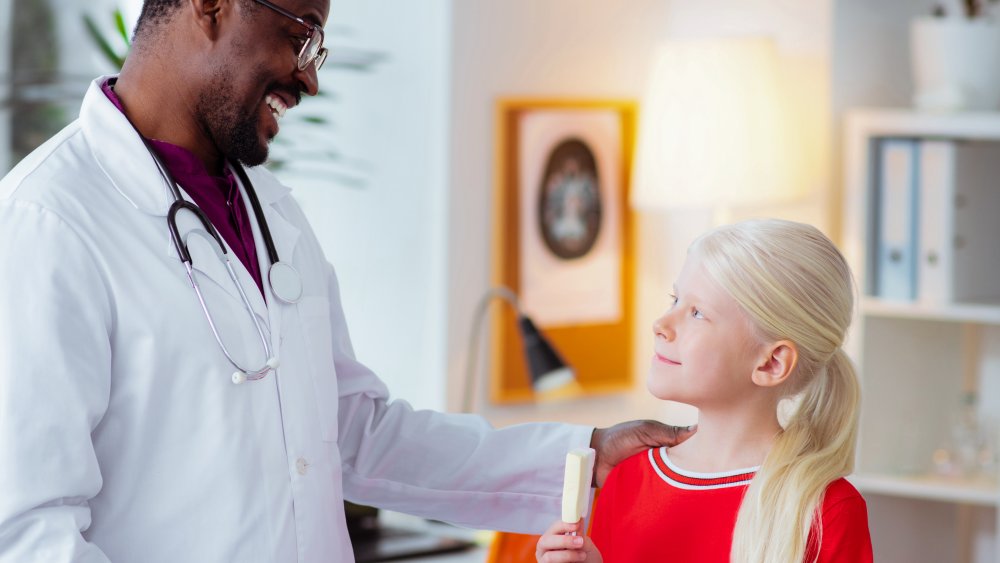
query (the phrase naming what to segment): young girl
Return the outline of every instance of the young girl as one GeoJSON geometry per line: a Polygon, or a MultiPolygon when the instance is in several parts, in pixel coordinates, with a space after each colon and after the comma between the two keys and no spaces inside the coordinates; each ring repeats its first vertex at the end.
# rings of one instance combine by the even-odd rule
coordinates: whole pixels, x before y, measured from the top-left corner
{"type": "Polygon", "coordinates": [[[591,539],[568,535],[583,532],[582,524],[554,523],[538,543],[536,555],[541,563],[576,561],[598,562],[747,563],[871,563],[872,554],[865,501],[843,477],[853,470],[860,393],[854,369],[841,347],[852,316],[854,288],[849,268],[832,242],[812,226],[780,220],[745,221],[708,232],[693,243],[674,289],[673,304],[654,324],[654,355],[646,384],[654,396],[699,407],[698,433],[677,447],[648,450],[617,465],[607,479],[594,508],[591,539]]]}

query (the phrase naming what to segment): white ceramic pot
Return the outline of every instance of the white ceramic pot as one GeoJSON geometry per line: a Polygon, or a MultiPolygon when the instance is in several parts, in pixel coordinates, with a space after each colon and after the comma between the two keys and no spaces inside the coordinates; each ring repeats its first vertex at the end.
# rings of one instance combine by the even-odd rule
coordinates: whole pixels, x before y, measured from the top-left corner
{"type": "Polygon", "coordinates": [[[910,37],[915,90],[912,103],[919,109],[939,111],[980,110],[990,111],[1000,109],[1000,25],[991,21],[925,17],[912,20],[910,37]]]}

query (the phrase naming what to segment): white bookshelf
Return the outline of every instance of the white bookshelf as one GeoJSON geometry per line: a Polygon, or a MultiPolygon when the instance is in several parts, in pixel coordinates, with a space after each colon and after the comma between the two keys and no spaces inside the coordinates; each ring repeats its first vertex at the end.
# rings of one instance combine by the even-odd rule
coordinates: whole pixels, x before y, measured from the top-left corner
{"type": "Polygon", "coordinates": [[[877,316],[891,318],[903,318],[942,321],[977,323],[988,325],[1000,325],[1000,303],[974,303],[952,304],[945,306],[939,306],[916,304],[906,304],[890,301],[886,301],[871,297],[863,297],[859,306],[866,316],[877,316]]]}
{"type": "MultiPolygon", "coordinates": [[[[963,392],[977,391],[979,419],[1000,424],[1000,271],[994,272],[997,295],[977,300],[922,295],[912,300],[890,300],[879,298],[874,280],[877,216],[873,194],[880,175],[876,174],[877,140],[898,138],[922,141],[996,142],[1000,156],[1000,113],[925,114],[906,110],[871,109],[848,112],[845,127],[845,215],[843,249],[858,279],[859,307],[847,347],[859,368],[863,397],[857,468],[851,480],[868,499],[876,561],[918,563],[1000,563],[998,512],[1000,493],[996,475],[942,476],[931,461],[935,451],[952,443],[951,429],[963,392]]],[[[994,209],[976,210],[979,220],[961,225],[968,236],[983,231],[992,237],[994,225],[1000,225],[1000,204],[994,209]]],[[[995,165],[996,188],[1000,194],[1000,157],[995,165]]],[[[1000,254],[1000,238],[990,242],[1000,254]]],[[[1000,198],[985,198],[991,202],[1000,202],[1000,198]]]]}
{"type": "Polygon", "coordinates": [[[998,503],[998,488],[996,479],[953,479],[929,475],[903,476],[887,474],[869,473],[853,475],[850,480],[861,492],[914,499],[985,506],[994,509],[998,503]]]}

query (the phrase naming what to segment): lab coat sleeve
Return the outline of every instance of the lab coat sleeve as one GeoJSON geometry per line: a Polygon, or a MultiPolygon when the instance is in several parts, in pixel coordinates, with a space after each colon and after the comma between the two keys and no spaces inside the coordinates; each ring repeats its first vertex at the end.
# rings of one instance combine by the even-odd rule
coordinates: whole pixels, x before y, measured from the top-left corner
{"type": "Polygon", "coordinates": [[[527,533],[542,533],[560,514],[562,482],[566,452],[574,448],[589,446],[593,428],[549,423],[524,424],[496,430],[479,416],[412,409],[404,400],[390,401],[385,385],[354,357],[337,289],[336,277],[330,269],[330,297],[335,359],[339,390],[339,437],[345,493],[348,500],[472,527],[527,533]]]}
{"type": "Polygon", "coordinates": [[[43,561],[54,563],[107,562],[107,557],[81,535],[91,523],[88,502],[101,489],[102,479],[90,434],[107,408],[110,376],[109,330],[112,316],[107,294],[84,292],[83,288],[106,287],[91,254],[72,228],[58,217],[35,204],[16,200],[0,201],[0,432],[0,563],[43,561]]]}

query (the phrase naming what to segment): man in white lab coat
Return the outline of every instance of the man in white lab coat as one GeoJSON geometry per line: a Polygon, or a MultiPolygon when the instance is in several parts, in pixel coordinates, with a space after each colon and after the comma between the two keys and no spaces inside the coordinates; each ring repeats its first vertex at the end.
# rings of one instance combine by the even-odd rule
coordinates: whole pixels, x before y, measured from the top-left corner
{"type": "Polygon", "coordinates": [[[353,357],[335,275],[301,212],[284,187],[260,166],[283,113],[318,88],[316,71],[325,56],[321,34],[330,6],[323,0],[147,0],[132,52],[120,76],[96,79],[83,101],[80,118],[21,162],[0,184],[0,562],[351,562],[352,554],[343,516],[343,498],[476,527],[540,532],[558,512],[564,452],[591,444],[599,450],[599,482],[613,463],[651,444],[676,442],[677,431],[646,423],[603,429],[539,423],[494,431],[479,417],[412,410],[404,401],[391,401],[383,383],[353,357]],[[171,214],[177,196],[199,204],[205,223],[188,208],[171,214]],[[181,261],[189,253],[197,295],[181,261]],[[232,259],[231,273],[217,257],[223,248],[232,259]],[[177,226],[178,241],[170,236],[168,214],[177,226]]]}

